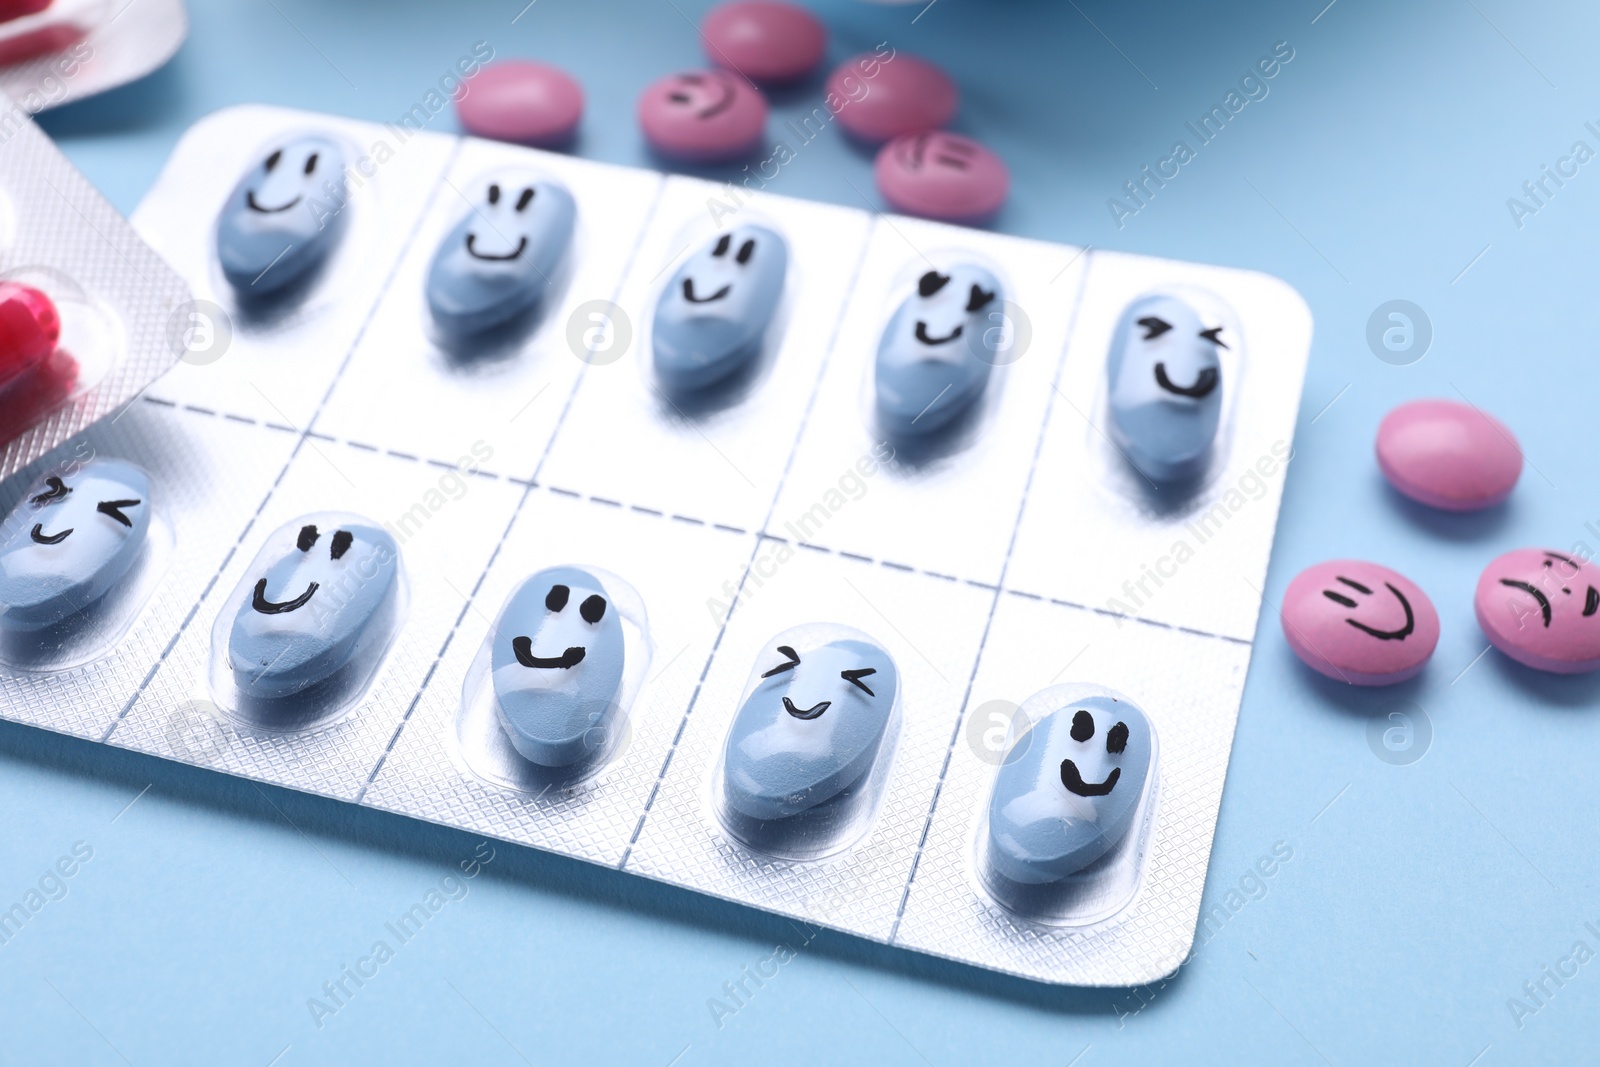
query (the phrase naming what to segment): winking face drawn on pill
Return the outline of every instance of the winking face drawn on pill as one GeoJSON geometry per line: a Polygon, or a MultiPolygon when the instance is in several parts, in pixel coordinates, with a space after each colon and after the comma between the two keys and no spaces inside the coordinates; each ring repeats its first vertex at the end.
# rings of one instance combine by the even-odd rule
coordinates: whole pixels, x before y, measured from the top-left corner
{"type": "Polygon", "coordinates": [[[1109,410],[1113,441],[1139,470],[1156,481],[1170,481],[1195,473],[1209,452],[1220,422],[1223,391],[1220,351],[1231,348],[1222,326],[1208,326],[1187,302],[1166,294],[1138,299],[1125,310],[1116,328],[1107,367],[1110,386],[1109,410]]]}
{"type": "Polygon", "coordinates": [[[32,630],[60,622],[104,596],[131,568],[148,536],[150,518],[148,478],[141,469],[118,459],[93,459],[72,473],[50,475],[31,489],[8,518],[0,548],[0,628],[32,630]]]}

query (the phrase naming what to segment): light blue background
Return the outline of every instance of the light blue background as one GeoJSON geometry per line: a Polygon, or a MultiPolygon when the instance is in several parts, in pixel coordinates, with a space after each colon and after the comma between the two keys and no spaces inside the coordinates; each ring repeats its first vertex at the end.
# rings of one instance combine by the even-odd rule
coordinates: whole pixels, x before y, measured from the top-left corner
{"type": "MultiPolygon", "coordinates": [[[[1336,555],[1372,558],[1402,569],[1434,597],[1445,631],[1431,669],[1399,692],[1346,692],[1298,667],[1264,609],[1208,877],[1205,907],[1219,906],[1278,841],[1294,854],[1161,989],[1060,991],[821,933],[719,1030],[706,1000],[799,932],[783,920],[557,857],[502,845],[488,868],[319,1031],[305,1003],[474,848],[477,838],[0,723],[0,902],[10,903],[80,839],[95,856],[0,953],[0,1058],[8,1062],[285,1064],[362,1062],[891,1063],[1511,1063],[1593,1058],[1600,1014],[1600,961],[1590,962],[1519,1028],[1506,1002],[1600,924],[1595,841],[1600,733],[1597,680],[1538,677],[1483,649],[1469,598],[1483,563],[1514,545],[1600,546],[1600,496],[1594,458],[1600,162],[1592,162],[1519,231],[1505,201],[1560,156],[1600,117],[1599,11],[1578,0],[1336,0],[1218,2],[941,0],[929,11],[826,0],[835,58],[882,40],[942,62],[965,90],[958,128],[987,140],[1012,164],[1016,191],[997,228],[1028,236],[1267,270],[1293,282],[1315,310],[1317,334],[1267,596],[1275,603],[1299,568],[1336,555]],[[1370,453],[1381,413],[1413,396],[1464,396],[1496,412],[1518,432],[1530,463],[1512,503],[1486,516],[1447,519],[1408,505],[1384,487],[1370,453]],[[1282,39],[1296,56],[1232,125],[1121,231],[1105,203],[1282,39]],[[1436,330],[1431,352],[1411,367],[1380,363],[1364,341],[1368,314],[1393,297],[1421,304],[1436,330]],[[1368,746],[1368,720],[1398,698],[1417,702],[1432,724],[1431,746],[1419,763],[1390,766],[1368,746]]],[[[523,0],[475,4],[413,0],[204,0],[178,59],[143,83],[47,116],[45,127],[120,209],[132,210],[186,125],[225,104],[260,101],[392,121],[480,38],[503,56],[549,57],[578,75],[590,93],[581,154],[646,165],[631,112],[638,89],[662,72],[699,63],[698,0],[538,0],[512,25],[523,0]]],[[[830,132],[785,170],[774,191],[854,205],[872,193],[869,159],[830,132]]],[[[779,117],[814,105],[803,93],[779,107],[779,117]]]]}

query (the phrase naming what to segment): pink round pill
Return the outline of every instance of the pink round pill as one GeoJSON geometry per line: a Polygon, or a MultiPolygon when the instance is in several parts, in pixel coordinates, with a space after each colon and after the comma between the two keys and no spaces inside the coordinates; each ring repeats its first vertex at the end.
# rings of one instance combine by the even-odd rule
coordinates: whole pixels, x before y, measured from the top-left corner
{"type": "Polygon", "coordinates": [[[1335,560],[1311,566],[1295,577],[1286,591],[1282,611],[1283,633],[1297,656],[1314,670],[1336,680],[1363,686],[1389,685],[1418,675],[1432,654],[1440,636],[1439,616],[1427,595],[1409,579],[1381,565],[1354,560],[1335,560]]]}
{"type": "Polygon", "coordinates": [[[1521,664],[1543,671],[1565,674],[1583,673],[1600,667],[1600,568],[1588,561],[1544,549],[1523,548],[1499,556],[1486,567],[1477,584],[1474,603],[1478,623],[1494,647],[1521,664]]]}
{"type": "Polygon", "coordinates": [[[704,19],[701,28],[707,55],[713,64],[731,69],[754,81],[777,84],[795,81],[809,74],[822,62],[827,46],[827,32],[822,23],[804,7],[775,0],[738,0],[715,7],[704,19]]]}
{"type": "Polygon", "coordinates": [[[900,212],[948,221],[965,222],[986,220],[996,214],[1009,195],[1010,175],[1000,158],[977,141],[954,133],[932,130],[895,138],[881,149],[873,169],[880,190],[890,205],[900,212]]]}
{"type": "Polygon", "coordinates": [[[1489,507],[1506,499],[1514,488],[1524,464],[1521,450],[1512,432],[1497,420],[1470,405],[1447,400],[1419,400],[1392,409],[1379,426],[1376,442],[1377,459],[1385,477],[1403,494],[1428,506],[1453,511],[1468,511],[1489,507]]]}
{"type": "Polygon", "coordinates": [[[473,135],[536,146],[560,145],[572,139],[584,110],[584,91],[574,79],[555,67],[524,60],[507,60],[487,66],[465,81],[465,92],[456,103],[457,115],[462,127],[473,135]]]}
{"type": "Polygon", "coordinates": [[[764,132],[768,110],[763,96],[742,77],[722,70],[681,72],[661,79],[648,86],[639,98],[637,112],[645,136],[654,149],[666,156],[692,162],[716,162],[736,159],[754,150],[764,132]]]}
{"type": "Polygon", "coordinates": [[[868,53],[849,59],[831,72],[826,85],[828,106],[848,133],[873,145],[901,135],[942,127],[949,122],[957,110],[959,95],[954,82],[940,69],[927,62],[908,55],[868,53]]]}

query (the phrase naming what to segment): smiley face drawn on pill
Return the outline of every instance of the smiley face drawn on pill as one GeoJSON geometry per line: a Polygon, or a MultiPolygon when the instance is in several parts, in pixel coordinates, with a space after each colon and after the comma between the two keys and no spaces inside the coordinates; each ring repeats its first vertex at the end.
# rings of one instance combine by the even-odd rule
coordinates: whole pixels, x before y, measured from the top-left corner
{"type": "Polygon", "coordinates": [[[345,190],[346,153],[339,142],[315,135],[289,140],[271,148],[239,181],[224,204],[216,228],[216,252],[226,280],[243,296],[269,296],[305,277],[331,253],[346,231],[345,190]]]}
{"type": "Polygon", "coordinates": [[[432,259],[425,284],[426,300],[435,322],[449,334],[471,334],[497,327],[532,309],[551,289],[553,276],[570,245],[576,221],[576,206],[570,191],[561,183],[524,170],[504,170],[486,177],[480,197],[440,243],[432,259]]]}
{"type": "Polygon", "coordinates": [[[1528,666],[1559,673],[1576,673],[1600,667],[1600,568],[1588,560],[1550,550],[1529,548],[1511,551],[1491,562],[1481,575],[1475,595],[1475,609],[1480,624],[1495,647],[1528,666]]]}
{"type": "MultiPolygon", "coordinates": [[[[1353,616],[1345,618],[1346,624],[1372,637],[1382,640],[1404,640],[1415,632],[1415,614],[1408,598],[1394,583],[1386,581],[1382,584],[1403,613],[1403,619],[1392,619],[1400,624],[1390,629],[1372,625],[1353,616]]],[[[1353,596],[1359,596],[1364,599],[1374,595],[1374,589],[1363,583],[1344,575],[1336,575],[1335,580],[1337,587],[1323,590],[1322,595],[1328,600],[1354,612],[1363,607],[1353,596]]],[[[1381,615],[1386,614],[1381,606],[1378,610],[1381,615]]]]}
{"type": "Polygon", "coordinates": [[[738,711],[728,733],[723,760],[723,797],[734,812],[754,820],[775,820],[797,815],[839,797],[865,778],[879,756],[897,698],[899,673],[887,652],[871,640],[845,638],[809,649],[777,642],[761,655],[759,680],[738,711]]]}
{"type": "Polygon", "coordinates": [[[569,767],[603,753],[621,710],[617,702],[627,655],[620,615],[600,578],[579,568],[563,566],[544,569],[524,581],[506,602],[492,637],[491,666],[497,716],[513,747],[527,760],[547,768],[569,767]]]}
{"type": "Polygon", "coordinates": [[[654,370],[662,385],[672,391],[698,391],[725,379],[759,355],[761,342],[782,296],[788,261],[788,242],[769,228],[757,225],[738,226],[711,239],[684,262],[663,291],[657,305],[652,336],[654,370]]]}
{"type": "Polygon", "coordinates": [[[1313,564],[1294,577],[1285,591],[1280,614],[1285,639],[1298,657],[1312,669],[1341,683],[1366,686],[1390,685],[1410,679],[1422,671],[1437,646],[1440,633],[1439,615],[1425,591],[1401,574],[1379,564],[1360,560],[1342,559],[1313,564]]]}
{"type": "Polygon", "coordinates": [[[293,696],[330,679],[349,665],[366,662],[367,653],[383,650],[392,634],[400,581],[399,547],[383,529],[360,523],[343,523],[332,529],[307,521],[294,530],[294,547],[270,564],[250,587],[250,595],[239,605],[229,632],[228,661],[237,689],[247,697],[270,700],[293,696]]]}
{"type": "Polygon", "coordinates": [[[728,160],[750,151],[760,140],[768,114],[764,96],[743,78],[718,70],[684,72],[663,77],[647,87],[638,98],[637,114],[646,137],[653,148],[671,157],[700,162],[728,160]]]}
{"type": "Polygon", "coordinates": [[[1079,870],[1103,856],[1129,831],[1153,765],[1154,735],[1146,713],[1129,701],[1096,695],[1075,699],[1041,717],[1014,745],[996,775],[988,811],[988,857],[992,870],[1011,881],[1031,885],[1056,881],[1079,870]]]}
{"type": "Polygon", "coordinates": [[[0,543],[0,628],[31,631],[59,623],[94,604],[129,572],[146,542],[151,521],[148,476],[136,466],[118,459],[96,458],[71,473],[53,474],[31,488],[7,519],[0,543]]]}
{"type": "Polygon", "coordinates": [[[674,76],[662,90],[666,101],[670,106],[682,109],[699,121],[714,119],[734,106],[739,87],[732,76],[720,71],[688,72],[674,76]]]}
{"type": "Polygon", "coordinates": [[[1188,303],[1174,296],[1156,295],[1138,299],[1125,310],[1117,325],[1108,362],[1110,424],[1113,440],[1139,471],[1156,481],[1172,481],[1195,473],[1209,454],[1222,412],[1222,368],[1220,353],[1231,348],[1223,326],[1207,325],[1188,303]]]}
{"type": "Polygon", "coordinates": [[[919,277],[915,291],[902,302],[883,333],[875,363],[875,401],[880,423],[891,434],[910,437],[935,433],[969,410],[987,386],[993,364],[979,355],[991,312],[1000,305],[1000,282],[984,267],[961,265],[944,272],[930,269],[919,277]]]}

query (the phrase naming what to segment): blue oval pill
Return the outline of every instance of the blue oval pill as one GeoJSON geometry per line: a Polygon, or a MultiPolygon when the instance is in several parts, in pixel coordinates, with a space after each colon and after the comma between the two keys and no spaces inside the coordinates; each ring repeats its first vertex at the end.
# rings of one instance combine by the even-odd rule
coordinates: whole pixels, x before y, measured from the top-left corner
{"type": "Polygon", "coordinates": [[[885,650],[865,641],[845,639],[801,652],[788,645],[775,646],[762,662],[771,664],[734,718],[724,752],[724,798],[736,812],[757,820],[776,820],[803,813],[848,791],[867,776],[879,753],[895,703],[899,673],[885,650]]]}
{"type": "Polygon", "coordinates": [[[788,246],[781,236],[764,226],[739,226],[713,239],[683,264],[661,295],[655,313],[653,332],[654,370],[665,388],[675,391],[700,390],[731,375],[759,355],[762,340],[782,295],[788,262],[788,246]]]}
{"type": "Polygon", "coordinates": [[[278,146],[242,177],[227,199],[218,220],[216,238],[218,259],[227,281],[242,294],[266,296],[298,280],[327,258],[346,230],[345,151],[336,141],[320,136],[306,136],[278,146]]]}
{"type": "Polygon", "coordinates": [[[1043,717],[1015,743],[996,776],[988,812],[988,858],[992,870],[1013,882],[1036,885],[1057,881],[1080,870],[1104,855],[1129,831],[1151,770],[1153,746],[1150,722],[1138,706],[1106,696],[1091,696],[1071,703],[1043,717]]]}
{"type": "Polygon", "coordinates": [[[6,519],[4,539],[0,539],[0,628],[31,632],[61,622],[97,602],[130,570],[146,541],[151,520],[148,476],[136,466],[118,459],[93,459],[69,475],[51,475],[33,487],[6,519]]]}
{"type": "Polygon", "coordinates": [[[1111,437],[1136,468],[1155,481],[1171,481],[1193,476],[1203,467],[1219,426],[1223,393],[1218,350],[1229,347],[1220,326],[1208,328],[1195,310],[1175,296],[1154,295],[1133,302],[1119,320],[1108,361],[1111,437]]]}
{"type": "Polygon", "coordinates": [[[274,563],[255,582],[250,597],[240,605],[230,631],[228,657],[238,691],[248,697],[274,699],[295,695],[382,651],[392,634],[400,571],[398,546],[385,530],[357,523],[328,530],[308,523],[300,527],[295,547],[274,563]]]}
{"type": "Polygon", "coordinates": [[[931,270],[920,277],[917,290],[900,305],[881,338],[875,366],[875,400],[879,418],[885,431],[907,437],[932,434],[967,412],[982,395],[991,374],[992,362],[979,358],[988,311],[999,306],[1000,286],[994,275],[979,266],[961,265],[946,273],[931,270]]]}
{"type": "Polygon", "coordinates": [[[619,711],[618,700],[625,660],[625,642],[620,616],[601,582],[588,572],[572,567],[555,567],[538,572],[523,582],[508,600],[493,634],[491,665],[498,717],[514,748],[525,758],[543,767],[567,767],[602,753],[619,711]]]}
{"type": "Polygon", "coordinates": [[[535,307],[550,285],[552,276],[571,242],[577,210],[571,193],[560,183],[517,171],[498,174],[489,181],[484,197],[443,240],[431,260],[426,283],[426,298],[433,317],[441,328],[452,333],[474,333],[496,327],[535,307]]]}

